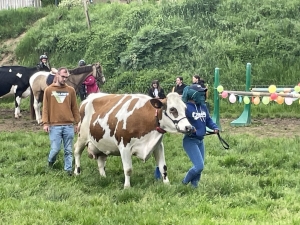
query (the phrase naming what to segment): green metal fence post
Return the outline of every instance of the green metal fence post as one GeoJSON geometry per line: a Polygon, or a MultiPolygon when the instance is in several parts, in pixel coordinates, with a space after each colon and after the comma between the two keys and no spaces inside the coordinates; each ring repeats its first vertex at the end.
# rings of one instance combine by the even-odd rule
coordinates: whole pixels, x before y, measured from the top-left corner
{"type": "Polygon", "coordinates": [[[212,119],[218,126],[220,131],[222,130],[221,127],[220,120],[219,103],[220,103],[219,98],[219,94],[217,90],[217,88],[219,85],[219,68],[215,68],[214,81],[214,92],[213,90],[214,98],[214,107],[212,119]]]}
{"type": "MultiPolygon", "coordinates": [[[[247,126],[251,124],[251,101],[249,104],[245,104],[244,109],[244,110],[238,119],[235,120],[230,123],[232,127],[233,126],[247,126]]],[[[247,63],[246,68],[246,92],[250,92],[251,80],[251,63],[247,63]]]]}

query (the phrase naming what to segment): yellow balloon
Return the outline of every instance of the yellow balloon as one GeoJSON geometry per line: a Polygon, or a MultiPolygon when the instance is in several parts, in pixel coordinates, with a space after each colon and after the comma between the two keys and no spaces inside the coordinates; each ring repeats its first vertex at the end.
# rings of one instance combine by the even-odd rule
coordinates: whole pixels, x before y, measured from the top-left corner
{"type": "Polygon", "coordinates": [[[219,93],[223,91],[224,89],[222,85],[219,85],[217,88],[217,90],[219,93]]]}
{"type": "Polygon", "coordinates": [[[243,100],[245,104],[249,104],[250,102],[250,100],[248,96],[245,96],[243,99],[243,100]]]}
{"type": "Polygon", "coordinates": [[[275,93],[276,91],[276,86],[274,85],[270,85],[268,89],[269,93],[275,93]]]}

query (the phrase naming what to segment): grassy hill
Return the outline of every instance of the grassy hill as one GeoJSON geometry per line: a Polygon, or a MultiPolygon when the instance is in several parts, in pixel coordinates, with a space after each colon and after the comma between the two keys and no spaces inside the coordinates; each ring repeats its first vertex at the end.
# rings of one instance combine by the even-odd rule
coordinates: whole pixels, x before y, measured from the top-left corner
{"type": "MultiPolygon", "coordinates": [[[[129,4],[106,4],[102,3],[89,5],[89,12],[91,23],[91,30],[87,29],[84,11],[82,7],[65,8],[27,9],[28,14],[36,15],[36,19],[47,14],[45,19],[33,27],[25,26],[27,33],[19,43],[15,51],[19,64],[31,66],[36,64],[41,53],[48,52],[52,65],[56,67],[62,66],[75,67],[79,59],[83,58],[90,63],[100,61],[103,65],[108,82],[104,88],[112,92],[145,92],[152,79],[159,79],[166,89],[170,90],[176,76],[182,75],[188,84],[193,74],[197,73],[204,77],[209,83],[213,83],[213,72],[215,67],[219,67],[221,72],[221,83],[227,88],[245,84],[245,66],[247,62],[252,62],[252,84],[259,85],[279,84],[284,85],[298,84],[298,79],[300,47],[300,2],[295,0],[288,1],[282,0],[275,1],[271,0],[234,0],[190,0],[173,2],[163,1],[159,3],[147,2],[133,2],[129,4]]],[[[19,10],[13,11],[1,11],[0,14],[17,14],[19,10]]],[[[8,27],[15,29],[10,22],[4,33],[9,31],[8,27]]]]}

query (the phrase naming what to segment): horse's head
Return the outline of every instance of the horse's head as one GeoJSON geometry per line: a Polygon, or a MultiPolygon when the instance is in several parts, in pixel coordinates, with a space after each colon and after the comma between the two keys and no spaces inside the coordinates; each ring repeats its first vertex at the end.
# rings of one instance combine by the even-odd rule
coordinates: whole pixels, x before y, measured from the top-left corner
{"type": "Polygon", "coordinates": [[[105,81],[105,76],[104,76],[102,67],[100,63],[98,62],[94,64],[93,65],[93,75],[100,84],[102,85],[104,84],[106,80],[105,81]]]}

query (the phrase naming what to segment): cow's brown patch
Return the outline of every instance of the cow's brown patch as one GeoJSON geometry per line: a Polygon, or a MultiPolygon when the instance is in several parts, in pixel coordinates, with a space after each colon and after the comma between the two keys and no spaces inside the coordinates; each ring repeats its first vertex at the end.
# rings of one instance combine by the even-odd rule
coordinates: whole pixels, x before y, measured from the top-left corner
{"type": "MultiPolygon", "coordinates": [[[[146,104],[142,107],[138,109],[134,110],[133,114],[128,117],[126,121],[126,129],[123,129],[123,121],[120,121],[117,128],[116,129],[115,137],[118,142],[119,145],[122,139],[125,147],[130,142],[132,138],[136,138],[138,139],[144,136],[153,130],[156,130],[157,122],[155,116],[156,111],[150,103],[151,102],[146,102],[146,104]]],[[[157,110],[160,112],[158,113],[161,117],[162,113],[161,110],[157,110]]]]}
{"type": "MultiPolygon", "coordinates": [[[[95,112],[92,116],[91,120],[90,129],[91,135],[98,141],[103,138],[103,137],[105,133],[104,129],[100,126],[100,124],[93,125],[92,123],[98,119],[103,119],[108,112],[121,100],[123,96],[119,95],[110,95],[106,96],[102,96],[104,97],[94,99],[92,103],[94,108],[95,112]]],[[[117,120],[115,116],[117,112],[115,109],[110,115],[108,121],[109,121],[108,125],[109,125],[110,132],[110,136],[113,136],[117,122],[117,120]],[[113,113],[113,117],[111,116],[113,113]]],[[[130,100],[130,96],[125,99],[130,100]]]]}
{"type": "Polygon", "coordinates": [[[94,138],[97,142],[102,139],[105,133],[105,130],[99,125],[101,124],[95,124],[94,126],[93,122],[97,120],[98,116],[97,112],[96,114],[95,112],[92,116],[90,123],[89,129],[90,129],[91,136],[94,137],[94,138]]]}

